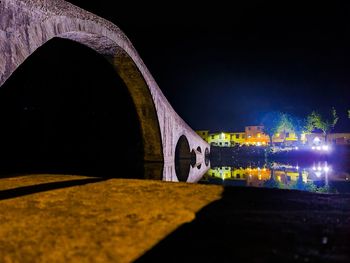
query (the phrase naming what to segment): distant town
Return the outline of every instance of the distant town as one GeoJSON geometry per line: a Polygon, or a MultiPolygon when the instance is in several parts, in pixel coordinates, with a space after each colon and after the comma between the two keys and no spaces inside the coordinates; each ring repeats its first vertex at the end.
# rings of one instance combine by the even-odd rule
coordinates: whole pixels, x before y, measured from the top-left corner
{"type": "MultiPolygon", "coordinates": [[[[199,130],[195,132],[212,146],[228,147],[243,145],[266,146],[270,144],[270,138],[264,131],[264,126],[260,125],[255,126],[246,126],[244,131],[234,132],[229,131],[215,132],[211,132],[208,130],[199,130]]],[[[296,146],[299,145],[308,145],[317,147],[330,144],[337,145],[350,145],[350,133],[330,133],[326,135],[321,132],[302,133],[299,137],[290,129],[275,133],[272,137],[272,143],[276,145],[296,146]]]]}

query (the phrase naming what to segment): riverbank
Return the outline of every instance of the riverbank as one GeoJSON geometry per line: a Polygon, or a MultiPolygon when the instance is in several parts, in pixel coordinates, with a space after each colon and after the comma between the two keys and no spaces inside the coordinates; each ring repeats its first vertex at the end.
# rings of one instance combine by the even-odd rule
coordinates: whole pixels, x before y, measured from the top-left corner
{"type": "Polygon", "coordinates": [[[225,164],[230,164],[236,162],[244,162],[246,159],[250,162],[257,162],[264,163],[265,161],[272,162],[274,161],[279,162],[286,162],[288,163],[293,162],[301,164],[311,164],[316,161],[327,161],[339,163],[347,163],[350,158],[350,146],[344,145],[338,145],[337,147],[333,146],[328,152],[314,150],[307,148],[303,148],[286,151],[270,151],[265,147],[250,146],[234,147],[222,147],[212,146],[210,158],[211,160],[211,166],[221,166],[225,164]]]}
{"type": "Polygon", "coordinates": [[[175,183],[148,180],[104,179],[78,176],[50,175],[32,175],[19,177],[2,178],[0,186],[0,262],[131,262],[136,260],[140,262],[343,262],[350,261],[350,195],[326,195],[284,190],[253,188],[226,188],[210,185],[175,183]]]}

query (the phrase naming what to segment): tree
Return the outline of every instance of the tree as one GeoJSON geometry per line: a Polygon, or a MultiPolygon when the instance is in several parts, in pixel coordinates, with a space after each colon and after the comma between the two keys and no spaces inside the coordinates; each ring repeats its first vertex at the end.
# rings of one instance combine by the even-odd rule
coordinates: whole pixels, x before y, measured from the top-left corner
{"type": "Polygon", "coordinates": [[[281,132],[285,133],[287,132],[294,131],[293,125],[292,118],[289,114],[283,113],[281,113],[279,117],[279,121],[278,125],[277,132],[281,133],[281,132]]]}
{"type": "Polygon", "coordinates": [[[294,133],[295,132],[298,142],[300,142],[302,134],[307,131],[306,124],[307,123],[306,119],[300,118],[296,116],[292,116],[291,119],[292,124],[293,128],[294,133]]]}
{"type": "Polygon", "coordinates": [[[281,119],[282,114],[281,112],[277,112],[273,111],[275,112],[270,112],[265,115],[262,120],[262,123],[264,127],[264,133],[268,135],[269,136],[270,144],[271,145],[273,145],[273,141],[272,139],[275,133],[276,134],[279,130],[281,119]]]}
{"type": "Polygon", "coordinates": [[[312,113],[307,116],[307,123],[306,127],[309,132],[311,132],[315,129],[320,129],[323,133],[325,137],[325,141],[327,142],[327,138],[328,134],[332,131],[337,123],[339,118],[337,114],[336,110],[333,106],[332,109],[328,112],[328,116],[322,115],[318,112],[317,111],[313,111],[312,113]]]}

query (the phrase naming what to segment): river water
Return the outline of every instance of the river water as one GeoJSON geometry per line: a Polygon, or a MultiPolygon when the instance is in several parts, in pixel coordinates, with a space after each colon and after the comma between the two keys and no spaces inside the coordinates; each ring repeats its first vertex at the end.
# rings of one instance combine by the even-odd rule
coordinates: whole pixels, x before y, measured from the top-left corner
{"type": "Polygon", "coordinates": [[[316,161],[309,165],[300,166],[297,162],[293,161],[276,162],[250,161],[246,160],[242,162],[233,163],[220,166],[211,167],[203,176],[199,182],[201,183],[220,184],[227,186],[243,186],[262,187],[286,189],[296,189],[314,192],[333,193],[346,193],[350,192],[350,177],[349,168],[337,163],[331,163],[327,161],[316,161]]]}

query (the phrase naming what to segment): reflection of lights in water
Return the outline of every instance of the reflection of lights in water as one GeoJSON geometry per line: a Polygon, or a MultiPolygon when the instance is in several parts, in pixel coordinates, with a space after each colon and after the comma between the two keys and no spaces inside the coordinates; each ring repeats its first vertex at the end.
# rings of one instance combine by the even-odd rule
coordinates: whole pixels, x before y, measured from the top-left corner
{"type": "Polygon", "coordinates": [[[299,166],[297,164],[296,169],[299,170],[299,166]]]}

